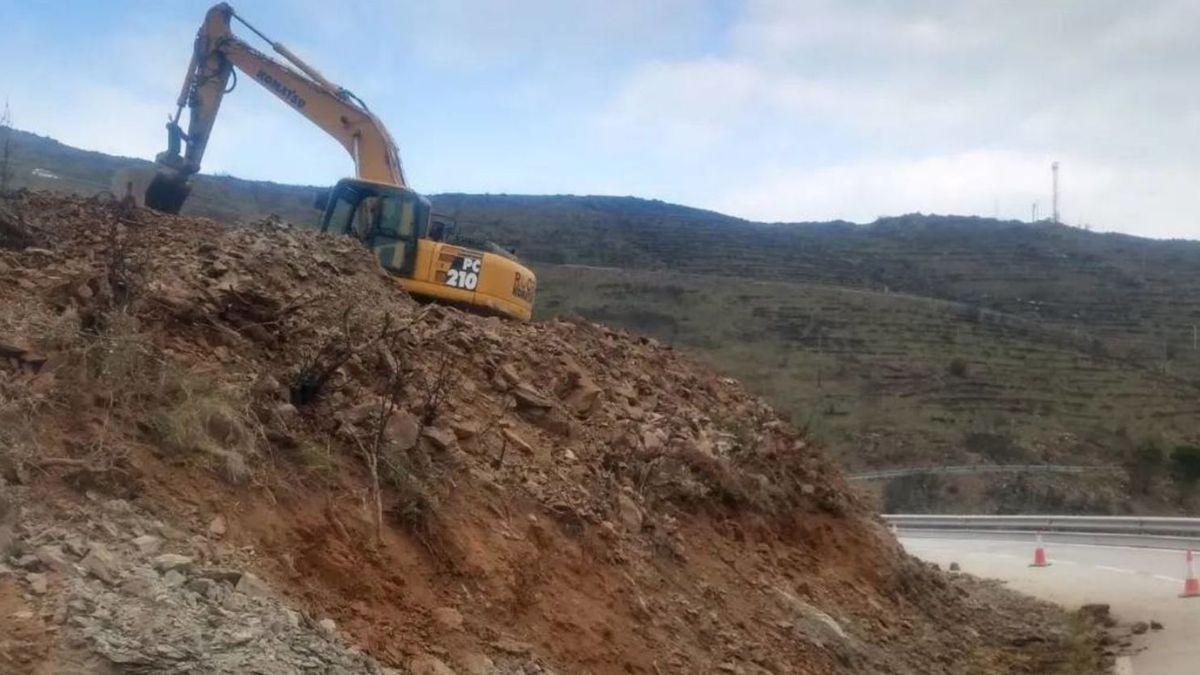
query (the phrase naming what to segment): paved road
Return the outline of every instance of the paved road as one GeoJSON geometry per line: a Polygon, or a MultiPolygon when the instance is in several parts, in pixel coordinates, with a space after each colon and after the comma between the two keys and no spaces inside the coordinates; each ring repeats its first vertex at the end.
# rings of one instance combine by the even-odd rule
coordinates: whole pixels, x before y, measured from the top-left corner
{"type": "Polygon", "coordinates": [[[964,571],[983,577],[1004,579],[1012,588],[1074,609],[1085,603],[1098,602],[1109,603],[1115,616],[1122,622],[1159,620],[1166,628],[1135,639],[1134,648],[1143,650],[1118,664],[1118,673],[1145,675],[1171,675],[1200,673],[1200,598],[1181,599],[1186,569],[1183,552],[1174,550],[1071,544],[1057,541],[1049,534],[1044,542],[1052,566],[1044,568],[1031,568],[1034,543],[1021,535],[996,534],[991,538],[960,537],[954,532],[925,533],[901,532],[901,541],[911,554],[944,567],[956,561],[964,571]]]}

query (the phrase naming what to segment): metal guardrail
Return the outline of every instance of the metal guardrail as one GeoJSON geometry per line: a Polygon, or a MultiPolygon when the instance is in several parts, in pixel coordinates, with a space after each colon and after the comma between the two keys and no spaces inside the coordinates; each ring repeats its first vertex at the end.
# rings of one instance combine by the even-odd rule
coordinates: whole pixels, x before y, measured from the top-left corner
{"type": "Polygon", "coordinates": [[[1046,532],[1183,537],[1200,540],[1200,518],[1170,517],[1086,516],[1051,515],[1012,515],[998,516],[964,515],[884,514],[883,518],[886,522],[901,529],[924,530],[940,530],[1026,532],[1046,532]]]}
{"type": "Polygon", "coordinates": [[[1072,474],[1101,473],[1118,473],[1124,471],[1123,467],[1112,465],[1099,466],[1079,465],[971,465],[890,469],[848,475],[848,480],[855,481],[881,480],[918,475],[965,475],[985,473],[1049,473],[1072,474]]]}

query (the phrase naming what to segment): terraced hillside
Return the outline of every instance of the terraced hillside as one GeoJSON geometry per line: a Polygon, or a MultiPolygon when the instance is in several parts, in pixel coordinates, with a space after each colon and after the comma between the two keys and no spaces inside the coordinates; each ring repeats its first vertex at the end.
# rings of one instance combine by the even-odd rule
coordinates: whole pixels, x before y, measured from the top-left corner
{"type": "Polygon", "coordinates": [[[662,269],[735,278],[821,284],[884,292],[897,292],[949,300],[1022,317],[1094,342],[1093,346],[1192,376],[1200,373],[1200,352],[1195,347],[1193,327],[1200,322],[1200,281],[1190,272],[1200,267],[1200,242],[1158,241],[1114,234],[1099,234],[1067,226],[964,217],[915,215],[881,219],[867,226],[844,223],[761,224],[653,202],[623,198],[440,195],[438,206],[474,224],[474,228],[519,245],[524,256],[536,261],[644,269],[662,269]]]}
{"type": "MultiPolygon", "coordinates": [[[[749,281],[728,283],[710,276],[540,264],[538,271],[542,284],[539,311],[549,316],[568,312],[650,334],[697,354],[722,370],[746,378],[796,422],[829,442],[851,471],[883,467],[978,464],[1134,464],[1148,443],[1166,447],[1197,442],[1198,389],[1192,382],[1097,350],[1067,331],[962,304],[908,295],[808,284],[749,281]]],[[[1020,476],[978,486],[970,481],[950,481],[934,500],[946,505],[967,503],[996,510],[1019,509],[1004,493],[1012,489],[1026,490],[1034,502],[1050,501],[1069,511],[1173,510],[1178,495],[1163,484],[1131,486],[1128,474],[1096,480],[1020,476]]]]}
{"type": "MultiPolygon", "coordinates": [[[[1200,324],[1200,243],[1092,233],[1072,227],[972,218],[910,215],[858,226],[850,223],[762,224],[688,207],[632,198],[445,194],[433,196],[437,210],[458,218],[465,234],[513,246],[540,270],[540,315],[571,313],[651,334],[685,348],[747,382],[828,442],[852,469],[949,463],[1120,463],[1132,471],[1097,483],[1034,477],[920,486],[917,507],[1016,510],[1048,502],[1081,511],[1180,510],[1190,491],[1171,482],[1173,450],[1200,444],[1200,424],[1196,420],[1200,363],[1195,325],[1200,324]],[[989,491],[1033,495],[1015,500],[989,491]]],[[[109,185],[126,168],[148,169],[149,163],[86,152],[17,131],[15,184],[93,194],[109,185]]],[[[312,224],[311,188],[203,176],[186,210],[234,223],[273,212],[299,224],[312,224]]]]}

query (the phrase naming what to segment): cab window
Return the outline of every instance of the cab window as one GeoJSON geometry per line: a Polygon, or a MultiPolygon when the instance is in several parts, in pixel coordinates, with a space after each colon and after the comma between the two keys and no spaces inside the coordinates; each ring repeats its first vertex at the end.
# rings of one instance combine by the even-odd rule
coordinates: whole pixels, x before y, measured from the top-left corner
{"type": "Polygon", "coordinates": [[[404,198],[389,197],[381,199],[379,223],[377,234],[392,239],[409,240],[414,238],[416,233],[415,203],[412,199],[404,198]]]}
{"type": "Polygon", "coordinates": [[[325,229],[332,225],[343,234],[351,234],[351,219],[355,211],[355,202],[350,199],[346,193],[341,193],[337,197],[329,213],[330,214],[326,221],[325,229]]]}
{"type": "Polygon", "coordinates": [[[353,229],[353,234],[362,241],[368,241],[374,233],[375,225],[378,219],[381,208],[379,197],[368,196],[360,200],[354,216],[353,229]]]}

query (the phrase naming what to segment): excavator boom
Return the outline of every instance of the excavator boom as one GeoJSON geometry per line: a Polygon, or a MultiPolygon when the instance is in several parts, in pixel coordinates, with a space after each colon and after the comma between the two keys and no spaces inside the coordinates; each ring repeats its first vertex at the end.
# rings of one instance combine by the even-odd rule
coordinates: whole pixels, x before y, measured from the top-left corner
{"type": "MultiPolygon", "coordinates": [[[[354,159],[357,178],[400,187],[407,185],[396,145],[382,123],[349,91],[332,83],[280,43],[268,40],[273,50],[291,63],[290,67],[267,56],[233,34],[230,20],[240,18],[228,4],[222,3],[210,8],[196,37],[192,58],[178,99],[176,114],[168,124],[168,149],[156,158],[159,170],[146,194],[146,205],[161,211],[179,212],[190,190],[190,177],[198,172],[223,98],[229,87],[235,68],[262,86],[336,139],[354,159]],[[187,130],[181,128],[179,121],[185,106],[189,111],[187,130]]],[[[246,23],[258,36],[263,34],[246,23]]]]}

